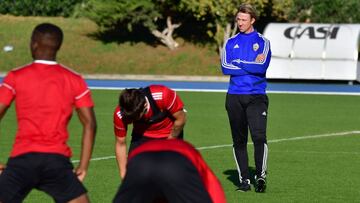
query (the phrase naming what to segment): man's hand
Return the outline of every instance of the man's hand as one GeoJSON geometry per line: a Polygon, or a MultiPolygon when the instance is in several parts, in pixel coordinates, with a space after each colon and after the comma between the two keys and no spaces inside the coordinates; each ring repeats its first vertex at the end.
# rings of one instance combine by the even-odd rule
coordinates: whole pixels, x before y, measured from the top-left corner
{"type": "Polygon", "coordinates": [[[78,168],[74,169],[74,172],[77,176],[80,181],[83,182],[83,179],[84,181],[86,174],[87,176],[87,171],[84,169],[79,168],[81,167],[76,167],[78,168]]]}
{"type": "Polygon", "coordinates": [[[120,176],[121,180],[123,180],[126,174],[126,170],[122,170],[121,172],[120,170],[120,176]]]}
{"type": "Polygon", "coordinates": [[[115,151],[116,159],[118,166],[120,177],[122,179],[124,179],[126,173],[127,157],[127,151],[126,140],[126,136],[124,137],[117,137],[116,135],[115,147],[115,151]]]}
{"type": "Polygon", "coordinates": [[[177,138],[182,131],[186,122],[186,114],[184,109],[181,110],[176,112],[177,113],[172,114],[173,118],[175,119],[174,122],[172,130],[168,138],[169,139],[177,138]]]}
{"type": "Polygon", "coordinates": [[[257,56],[255,60],[255,62],[258,62],[259,63],[264,61],[265,59],[265,55],[264,54],[261,54],[257,55],[257,56]]]}
{"type": "Polygon", "coordinates": [[[0,163],[0,176],[1,174],[6,167],[6,165],[0,163]]]}
{"type": "Polygon", "coordinates": [[[177,139],[177,137],[176,137],[171,134],[166,138],[169,139],[177,139]]]}

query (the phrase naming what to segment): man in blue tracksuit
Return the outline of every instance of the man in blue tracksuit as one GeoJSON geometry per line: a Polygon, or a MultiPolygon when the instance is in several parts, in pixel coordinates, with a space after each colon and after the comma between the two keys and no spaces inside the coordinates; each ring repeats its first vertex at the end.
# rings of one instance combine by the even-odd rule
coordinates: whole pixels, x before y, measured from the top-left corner
{"type": "Polygon", "coordinates": [[[236,162],[240,180],[239,191],[247,191],[251,190],[250,183],[250,175],[248,163],[247,143],[248,139],[248,130],[250,130],[251,137],[254,144],[254,152],[256,172],[255,173],[255,192],[265,192],[266,186],[266,181],[267,159],[268,151],[266,135],[266,131],[268,107],[268,98],[265,90],[267,85],[266,80],[266,71],[270,61],[271,55],[270,42],[266,39],[254,29],[253,25],[257,17],[256,12],[252,6],[248,4],[242,4],[239,9],[236,16],[236,21],[240,32],[227,41],[224,48],[221,61],[222,71],[224,75],[230,75],[230,81],[226,98],[226,106],[232,134],[233,144],[233,151],[236,162]]]}

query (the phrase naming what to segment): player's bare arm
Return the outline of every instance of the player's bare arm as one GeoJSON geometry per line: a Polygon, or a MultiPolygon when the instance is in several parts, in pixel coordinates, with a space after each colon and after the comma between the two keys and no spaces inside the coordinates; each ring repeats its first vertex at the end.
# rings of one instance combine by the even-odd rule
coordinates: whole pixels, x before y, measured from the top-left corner
{"type": "MultiPolygon", "coordinates": [[[[1,120],[5,114],[8,108],[9,107],[4,104],[0,103],[0,122],[1,120]]],[[[4,164],[0,163],[0,174],[1,174],[3,170],[4,170],[6,166],[4,164]]]]}
{"type": "Polygon", "coordinates": [[[8,108],[8,106],[2,103],[0,103],[0,122],[1,120],[5,114],[8,108]]]}
{"type": "Polygon", "coordinates": [[[96,120],[94,111],[92,107],[83,107],[77,109],[78,116],[81,123],[83,127],[82,138],[82,149],[81,153],[80,162],[78,166],[75,170],[75,172],[77,175],[80,181],[83,181],[86,175],[90,160],[93,149],[94,142],[95,138],[97,123],[96,125],[96,120]]]}
{"type": "Polygon", "coordinates": [[[1,163],[0,164],[0,176],[1,174],[5,168],[7,166],[1,163]]]}
{"type": "Polygon", "coordinates": [[[126,173],[127,155],[126,137],[116,137],[115,146],[115,153],[118,166],[119,172],[119,174],[122,180],[124,178],[126,173]]]}
{"type": "Polygon", "coordinates": [[[172,115],[175,120],[174,121],[173,127],[170,136],[168,137],[169,139],[176,138],[177,138],[183,129],[185,125],[186,121],[186,114],[183,108],[182,110],[178,111],[172,115]]]}

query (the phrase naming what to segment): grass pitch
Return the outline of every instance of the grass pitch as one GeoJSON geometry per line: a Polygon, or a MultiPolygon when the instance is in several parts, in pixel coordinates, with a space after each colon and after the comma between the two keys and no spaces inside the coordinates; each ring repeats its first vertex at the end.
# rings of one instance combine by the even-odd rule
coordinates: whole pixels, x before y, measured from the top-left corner
{"type": "MultiPolygon", "coordinates": [[[[360,164],[360,97],[356,96],[273,94],[269,94],[268,137],[269,152],[268,167],[268,185],[267,192],[263,194],[255,193],[253,187],[251,192],[243,193],[235,191],[238,177],[232,152],[230,130],[224,105],[225,93],[183,92],[179,92],[186,106],[188,113],[188,122],[185,128],[185,138],[200,150],[201,154],[220,180],[224,189],[229,203],[246,202],[360,202],[360,175],[358,171],[360,164]],[[215,146],[218,148],[206,148],[210,146],[215,146]]],[[[92,90],[96,106],[96,114],[98,122],[98,130],[93,158],[101,158],[91,162],[88,175],[85,181],[92,202],[111,202],[120,183],[116,162],[114,158],[114,139],[112,121],[112,116],[119,92],[110,90],[92,90]]],[[[0,161],[5,162],[10,151],[16,128],[16,121],[14,108],[10,108],[1,123],[0,134],[0,161]]],[[[71,137],[69,142],[74,152],[73,161],[78,160],[79,155],[81,128],[75,114],[69,127],[71,137]]],[[[30,203],[53,201],[46,194],[36,191],[32,191],[25,201],[30,203]]],[[[254,168],[252,142],[248,145],[250,166],[254,168]]]]}

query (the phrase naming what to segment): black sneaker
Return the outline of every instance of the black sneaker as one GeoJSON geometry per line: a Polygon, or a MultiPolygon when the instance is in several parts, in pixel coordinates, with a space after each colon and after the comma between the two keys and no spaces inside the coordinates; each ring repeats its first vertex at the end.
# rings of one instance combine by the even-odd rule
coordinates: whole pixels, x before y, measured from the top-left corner
{"type": "Polygon", "coordinates": [[[251,190],[250,184],[250,180],[248,179],[246,179],[242,181],[239,186],[237,190],[237,191],[246,192],[251,190]]]}
{"type": "Polygon", "coordinates": [[[259,178],[257,179],[256,180],[256,185],[255,192],[260,193],[264,193],[266,189],[266,180],[263,178],[259,178]]]}

